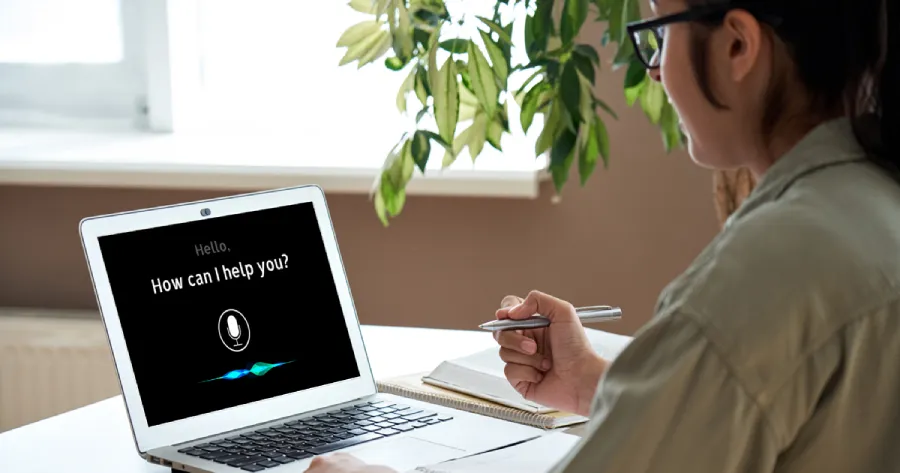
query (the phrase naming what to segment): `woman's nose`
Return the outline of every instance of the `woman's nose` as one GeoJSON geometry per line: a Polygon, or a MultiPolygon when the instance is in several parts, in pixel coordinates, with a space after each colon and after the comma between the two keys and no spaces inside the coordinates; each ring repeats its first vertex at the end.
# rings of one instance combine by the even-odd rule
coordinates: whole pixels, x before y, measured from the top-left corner
{"type": "Polygon", "coordinates": [[[661,82],[661,69],[657,67],[658,68],[650,69],[648,73],[651,79],[658,82],[661,82]]]}

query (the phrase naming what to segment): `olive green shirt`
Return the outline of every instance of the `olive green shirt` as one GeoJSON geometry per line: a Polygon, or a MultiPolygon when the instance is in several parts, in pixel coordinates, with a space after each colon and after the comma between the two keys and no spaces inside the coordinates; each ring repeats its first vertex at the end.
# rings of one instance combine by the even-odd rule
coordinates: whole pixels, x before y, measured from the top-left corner
{"type": "Polygon", "coordinates": [[[654,320],[639,331],[601,379],[584,439],[556,470],[567,473],[755,473],[900,472],[900,185],[872,164],[855,140],[847,120],[840,119],[818,127],[765,174],[754,191],[689,269],[662,292],[654,320]]]}

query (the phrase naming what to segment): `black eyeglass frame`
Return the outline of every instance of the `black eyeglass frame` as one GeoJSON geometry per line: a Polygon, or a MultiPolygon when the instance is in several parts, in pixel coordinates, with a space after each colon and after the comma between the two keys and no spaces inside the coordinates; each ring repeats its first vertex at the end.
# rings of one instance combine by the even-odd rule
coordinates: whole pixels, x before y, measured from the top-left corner
{"type": "Polygon", "coordinates": [[[711,5],[692,7],[682,12],[651,19],[632,22],[625,26],[632,43],[635,53],[643,65],[649,70],[659,69],[660,65],[653,66],[640,52],[640,45],[638,39],[638,33],[648,29],[655,36],[659,47],[659,51],[662,51],[664,38],[657,30],[661,27],[680,22],[703,21],[722,21],[729,11],[736,9],[744,9],[750,12],[760,20],[766,22],[774,27],[780,26],[782,18],[776,15],[760,12],[753,12],[754,8],[747,6],[742,6],[740,1],[711,5]]]}

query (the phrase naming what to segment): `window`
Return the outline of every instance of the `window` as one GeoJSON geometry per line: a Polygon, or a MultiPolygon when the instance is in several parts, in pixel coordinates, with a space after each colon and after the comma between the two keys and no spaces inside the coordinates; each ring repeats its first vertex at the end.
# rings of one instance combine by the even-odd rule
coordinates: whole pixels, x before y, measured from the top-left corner
{"type": "Polygon", "coordinates": [[[131,123],[141,95],[140,33],[137,3],[132,0],[0,0],[0,124],[52,124],[70,126],[74,123],[131,123]]]}
{"type": "MultiPolygon", "coordinates": [[[[337,189],[367,193],[386,156],[405,132],[413,131],[418,100],[409,96],[410,112],[403,116],[396,106],[397,93],[409,71],[390,71],[379,60],[358,70],[355,63],[339,66],[345,51],[335,45],[347,27],[370,17],[351,8],[346,0],[0,0],[0,174],[20,175],[23,182],[103,183],[155,185],[208,182],[218,186],[225,180],[253,188],[289,184],[302,179],[321,183],[333,178],[337,189]],[[64,171],[49,176],[39,173],[54,169],[64,171]],[[71,134],[71,130],[86,131],[90,136],[71,134]]],[[[488,173],[430,175],[436,194],[535,195],[537,174],[545,161],[533,159],[534,139],[504,135],[502,153],[486,145],[475,168],[464,150],[453,169],[488,173]]],[[[448,8],[472,10],[493,5],[465,0],[447,0],[448,8]]],[[[444,151],[435,145],[428,167],[440,168],[444,151]]],[[[511,101],[510,120],[513,133],[521,135],[515,103],[511,101]]]]}

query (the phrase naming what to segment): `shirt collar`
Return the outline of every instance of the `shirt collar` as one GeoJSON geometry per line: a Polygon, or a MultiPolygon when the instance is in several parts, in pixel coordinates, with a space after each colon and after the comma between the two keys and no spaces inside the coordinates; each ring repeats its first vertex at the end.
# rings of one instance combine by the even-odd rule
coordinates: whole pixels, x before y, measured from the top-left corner
{"type": "Polygon", "coordinates": [[[810,132],[792,149],[773,164],[759,180],[754,189],[740,207],[726,222],[726,227],[745,216],[761,205],[777,200],[794,182],[804,176],[830,166],[843,163],[862,160],[866,158],[865,150],[859,145],[852,128],[851,121],[847,118],[839,118],[819,125],[810,132]]]}

